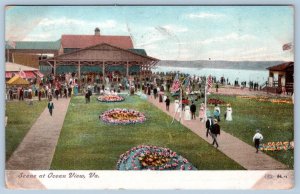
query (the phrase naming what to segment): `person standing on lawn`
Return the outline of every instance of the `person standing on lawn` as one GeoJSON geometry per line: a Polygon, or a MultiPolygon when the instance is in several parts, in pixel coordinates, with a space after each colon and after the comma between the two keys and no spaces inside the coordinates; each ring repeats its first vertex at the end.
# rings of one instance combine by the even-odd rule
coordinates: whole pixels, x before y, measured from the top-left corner
{"type": "Polygon", "coordinates": [[[38,94],[38,100],[41,101],[42,92],[41,89],[39,89],[38,94]]]}
{"type": "Polygon", "coordinates": [[[253,141],[256,149],[256,153],[258,153],[258,148],[259,150],[260,143],[263,139],[263,137],[259,130],[257,128],[255,135],[253,137],[253,141]]]}
{"type": "Polygon", "coordinates": [[[217,135],[220,135],[220,127],[218,123],[217,119],[214,119],[214,122],[213,127],[212,125],[210,132],[211,130],[211,135],[213,139],[212,145],[214,145],[216,142],[217,149],[219,146],[217,140],[217,135]]]}
{"type": "Polygon", "coordinates": [[[54,102],[53,104],[52,99],[50,99],[50,101],[48,103],[48,109],[51,116],[52,116],[53,111],[54,107],[54,102]]]}
{"type": "Polygon", "coordinates": [[[219,108],[218,104],[215,104],[214,112],[215,111],[219,112],[217,113],[219,114],[215,114],[216,118],[218,121],[219,123],[220,121],[220,113],[221,115],[220,106],[219,108]]]}
{"type": "Polygon", "coordinates": [[[227,105],[226,114],[226,121],[232,121],[232,109],[230,104],[227,105]]]}
{"type": "Polygon", "coordinates": [[[196,106],[192,100],[191,108],[190,106],[191,115],[191,119],[196,119],[195,112],[196,114],[196,106]]]}
{"type": "Polygon", "coordinates": [[[165,99],[166,106],[166,110],[169,111],[170,100],[168,96],[167,97],[166,101],[165,99]]]}

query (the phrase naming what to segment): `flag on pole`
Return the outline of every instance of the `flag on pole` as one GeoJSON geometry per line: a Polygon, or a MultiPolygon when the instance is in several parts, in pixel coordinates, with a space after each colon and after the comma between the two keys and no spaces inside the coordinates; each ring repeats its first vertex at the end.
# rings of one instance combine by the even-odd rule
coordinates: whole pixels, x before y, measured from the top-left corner
{"type": "Polygon", "coordinates": [[[188,93],[192,92],[190,90],[190,77],[187,77],[184,82],[183,84],[185,88],[187,93],[188,93]]]}
{"type": "Polygon", "coordinates": [[[206,82],[207,88],[208,91],[212,86],[212,77],[210,74],[207,78],[206,82]]]}
{"type": "Polygon", "coordinates": [[[287,43],[282,46],[282,50],[284,51],[287,50],[291,50],[293,45],[292,45],[291,41],[290,43],[287,43]]]}
{"type": "Polygon", "coordinates": [[[179,91],[180,87],[180,83],[178,73],[177,73],[175,77],[172,85],[171,90],[172,93],[177,93],[175,92],[179,91]]]}

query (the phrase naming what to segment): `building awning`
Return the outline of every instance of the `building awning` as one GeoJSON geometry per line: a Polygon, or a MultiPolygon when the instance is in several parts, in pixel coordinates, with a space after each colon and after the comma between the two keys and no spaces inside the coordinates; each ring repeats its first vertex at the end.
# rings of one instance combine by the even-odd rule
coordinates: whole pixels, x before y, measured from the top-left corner
{"type": "Polygon", "coordinates": [[[19,73],[18,71],[18,76],[25,79],[29,79],[36,78],[36,76],[32,71],[28,71],[24,72],[25,71],[20,71],[19,73]]]}
{"type": "Polygon", "coordinates": [[[25,74],[25,78],[29,79],[34,78],[36,78],[36,76],[33,72],[29,71],[28,72],[24,72],[25,74]]]}
{"type": "Polygon", "coordinates": [[[12,77],[12,73],[10,72],[5,72],[5,78],[11,78],[12,77]]]}
{"type": "Polygon", "coordinates": [[[29,85],[29,82],[27,80],[23,79],[17,75],[16,75],[8,81],[6,83],[9,85],[29,85]]]}
{"type": "Polygon", "coordinates": [[[39,77],[41,78],[45,76],[39,71],[35,71],[34,73],[39,77]]]}

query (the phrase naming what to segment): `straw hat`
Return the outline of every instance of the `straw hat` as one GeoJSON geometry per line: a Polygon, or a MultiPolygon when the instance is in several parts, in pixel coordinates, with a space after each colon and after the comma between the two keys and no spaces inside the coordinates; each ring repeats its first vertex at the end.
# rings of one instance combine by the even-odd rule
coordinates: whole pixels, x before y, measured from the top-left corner
{"type": "Polygon", "coordinates": [[[228,103],[227,106],[228,107],[230,107],[232,105],[228,103]]]}
{"type": "Polygon", "coordinates": [[[219,121],[216,119],[214,119],[214,123],[217,123],[219,121]]]}

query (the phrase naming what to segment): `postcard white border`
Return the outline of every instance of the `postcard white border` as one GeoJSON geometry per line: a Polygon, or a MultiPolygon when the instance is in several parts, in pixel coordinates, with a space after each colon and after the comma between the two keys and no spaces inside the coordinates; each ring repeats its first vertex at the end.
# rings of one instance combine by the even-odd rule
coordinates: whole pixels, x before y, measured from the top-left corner
{"type": "MultiPolygon", "coordinates": [[[[4,17],[4,6],[7,4],[28,4],[33,5],[37,4],[42,5],[49,4],[62,5],[81,4],[79,5],[88,4],[143,4],[165,4],[169,3],[174,4],[208,4],[212,5],[219,4],[237,4],[241,5],[246,4],[257,4],[255,5],[264,4],[294,4],[296,9],[295,14],[296,21],[298,21],[299,17],[299,13],[298,9],[300,5],[300,2],[295,0],[245,0],[247,1],[239,0],[192,0],[182,1],[178,0],[164,1],[164,2],[156,0],[146,0],[142,2],[135,0],[136,1],[124,0],[113,0],[115,1],[107,0],[98,1],[94,0],[66,0],[62,2],[61,0],[44,1],[36,0],[30,0],[26,1],[20,0],[4,0],[0,2],[1,8],[1,13],[4,17]]],[[[2,143],[0,147],[2,155],[1,160],[1,168],[3,171],[3,175],[1,180],[3,184],[0,190],[2,194],[9,192],[5,187],[5,173],[9,172],[5,170],[5,160],[4,156],[5,150],[5,142],[1,141],[2,143]]],[[[298,101],[296,100],[295,105],[295,112],[294,116],[295,120],[295,139],[299,139],[299,135],[300,133],[298,129],[299,121],[295,118],[299,118],[299,108],[298,101]]],[[[295,98],[297,100],[300,95],[298,89],[297,89],[299,81],[299,67],[295,66],[295,71],[297,76],[295,76],[295,98]]],[[[2,45],[4,45],[4,18],[1,22],[3,28],[0,32],[2,45]]],[[[295,189],[289,192],[294,193],[299,192],[299,179],[295,179],[295,189]]],[[[4,95],[3,91],[0,96],[0,106],[5,107],[4,95]]],[[[299,167],[295,161],[295,176],[299,178],[299,167]]],[[[296,63],[300,59],[298,50],[296,47],[295,59],[296,63]]],[[[295,35],[300,33],[299,26],[295,21],[296,25],[295,35]]],[[[0,77],[4,77],[4,66],[1,66],[0,77]]],[[[0,117],[4,118],[5,109],[0,109],[0,117]]],[[[4,62],[4,48],[0,48],[2,54],[0,57],[4,62]]],[[[112,173],[117,171],[99,171],[99,174],[106,173],[112,173]]],[[[0,79],[1,91],[4,87],[4,80],[0,79]]],[[[299,153],[295,152],[295,158],[299,163],[299,153]]],[[[3,140],[5,138],[4,131],[3,129],[1,134],[0,132],[0,136],[3,140]]],[[[222,171],[222,173],[235,173],[240,171],[222,171]]],[[[2,127],[0,128],[4,129],[4,122],[3,118],[0,122],[2,127]]],[[[296,43],[294,44],[298,45],[299,41],[299,37],[295,36],[296,43]]],[[[252,171],[244,171],[240,173],[245,173],[250,175],[252,171]]],[[[229,193],[229,191],[222,191],[222,193],[229,193]]],[[[204,171],[198,172],[199,173],[199,177],[201,173],[205,173],[204,171]]],[[[253,171],[255,173],[263,173],[261,172],[253,171]]],[[[222,179],[226,176],[220,175],[222,179]]],[[[83,192],[85,191],[81,191],[75,193],[79,193],[83,192]]],[[[216,171],[208,171],[213,173],[216,171]]],[[[261,192],[266,193],[266,190],[261,192]]],[[[295,141],[297,148],[297,141],[295,141]]],[[[200,179],[196,177],[197,180],[201,180],[200,179]]],[[[45,185],[49,185],[46,182],[45,185]]],[[[146,193],[143,190],[142,193],[146,193]]],[[[129,172],[123,172],[126,173],[131,173],[129,172]]],[[[175,187],[170,189],[175,189],[175,187]]],[[[52,194],[54,191],[51,191],[52,194]]],[[[56,191],[57,192],[62,192],[60,191],[56,191]]],[[[138,189],[137,187],[134,189],[138,189]]],[[[100,192],[96,191],[98,193],[100,192]]]]}

